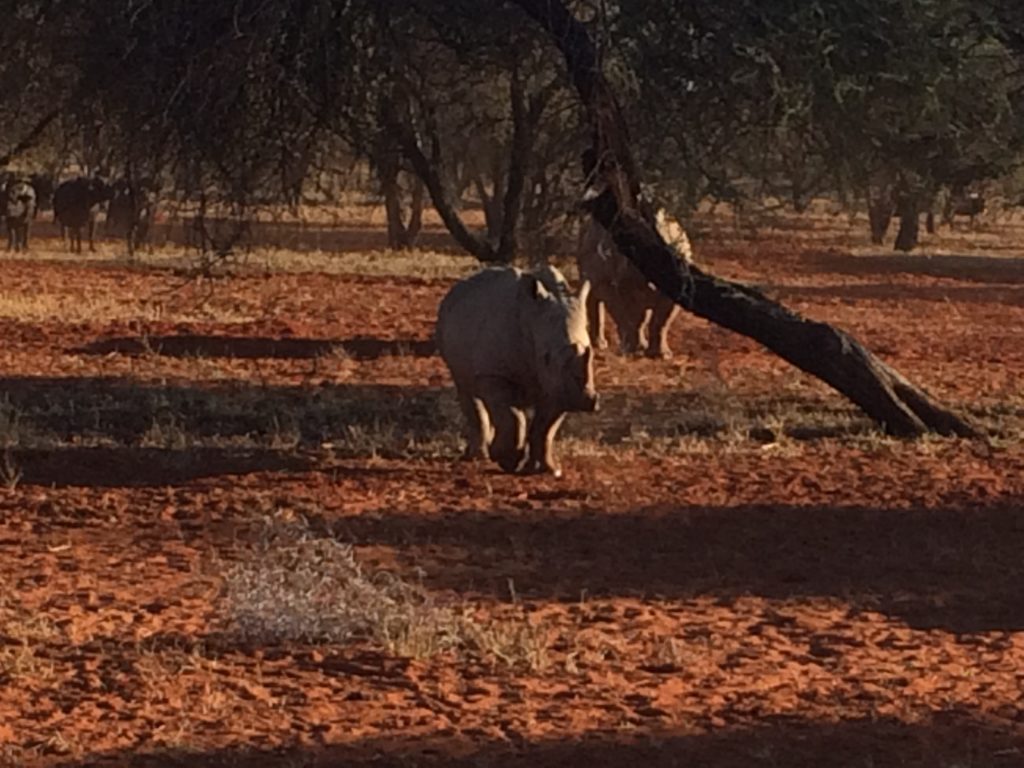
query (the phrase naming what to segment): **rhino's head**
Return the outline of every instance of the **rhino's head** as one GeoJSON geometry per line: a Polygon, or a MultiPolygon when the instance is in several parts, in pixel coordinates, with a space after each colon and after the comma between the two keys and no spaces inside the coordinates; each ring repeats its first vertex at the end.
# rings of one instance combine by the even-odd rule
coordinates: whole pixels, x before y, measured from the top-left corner
{"type": "Polygon", "coordinates": [[[566,411],[579,411],[592,412],[598,410],[598,396],[595,388],[593,370],[593,353],[587,328],[586,301],[591,285],[585,282],[578,295],[573,295],[562,275],[550,267],[535,275],[527,275],[523,283],[528,308],[527,321],[533,341],[536,370],[545,399],[566,411]]]}

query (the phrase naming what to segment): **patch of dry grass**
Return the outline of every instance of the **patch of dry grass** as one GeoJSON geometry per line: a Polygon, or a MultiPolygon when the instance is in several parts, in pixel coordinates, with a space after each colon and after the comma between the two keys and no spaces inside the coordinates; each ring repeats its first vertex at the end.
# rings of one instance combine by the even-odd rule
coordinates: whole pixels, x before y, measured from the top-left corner
{"type": "Polygon", "coordinates": [[[54,664],[41,653],[44,647],[62,639],[62,633],[48,616],[27,609],[15,598],[16,592],[10,584],[0,582],[0,685],[10,685],[27,676],[37,680],[52,680],[56,674],[54,664]]]}
{"type": "Polygon", "coordinates": [[[442,602],[419,584],[390,571],[366,571],[357,560],[353,547],[330,536],[316,535],[302,518],[292,514],[265,516],[253,546],[228,565],[223,575],[223,605],[228,631],[247,643],[276,645],[291,642],[341,644],[367,641],[394,656],[423,659],[447,653],[485,659],[512,667],[537,671],[547,666],[548,629],[521,612],[499,618],[482,618],[467,604],[442,602]]]}
{"type": "Polygon", "coordinates": [[[434,279],[457,279],[477,271],[480,265],[474,258],[461,254],[417,250],[405,251],[362,251],[335,253],[320,251],[303,252],[281,249],[261,249],[255,249],[247,262],[272,272],[315,272],[333,275],[356,275],[434,279]]]}

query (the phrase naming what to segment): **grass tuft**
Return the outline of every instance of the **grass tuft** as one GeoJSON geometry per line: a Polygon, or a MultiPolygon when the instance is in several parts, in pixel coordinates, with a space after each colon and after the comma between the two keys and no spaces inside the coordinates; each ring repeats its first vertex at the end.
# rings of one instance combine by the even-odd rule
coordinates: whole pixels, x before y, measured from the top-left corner
{"type": "Polygon", "coordinates": [[[521,611],[495,619],[481,618],[465,604],[443,604],[420,584],[388,571],[367,571],[358,563],[353,546],[328,536],[315,535],[302,518],[274,515],[264,518],[254,545],[230,566],[224,575],[223,597],[229,628],[243,642],[257,644],[281,644],[291,642],[339,644],[367,642],[395,656],[422,659],[448,653],[495,662],[509,667],[539,670],[547,665],[548,628],[534,623],[521,611]]]}

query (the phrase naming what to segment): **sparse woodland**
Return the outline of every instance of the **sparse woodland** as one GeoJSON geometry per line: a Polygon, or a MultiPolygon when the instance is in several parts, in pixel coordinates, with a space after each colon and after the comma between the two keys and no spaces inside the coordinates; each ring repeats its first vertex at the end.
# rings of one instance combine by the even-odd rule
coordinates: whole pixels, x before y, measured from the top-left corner
{"type": "Polygon", "coordinates": [[[1007,0],[6,0],[0,11],[0,190],[15,182],[39,195],[23,223],[27,249],[0,253],[0,766],[426,767],[1013,768],[1022,763],[1024,412],[1024,4],[1007,0]],[[560,479],[463,455],[459,401],[436,341],[438,305],[456,281],[487,265],[559,266],[572,282],[533,295],[566,297],[578,288],[580,232],[596,222],[649,296],[679,315],[664,336],[672,359],[622,355],[610,321],[608,349],[579,346],[598,395],[567,416],[558,447],[560,479]],[[76,177],[96,193],[97,250],[69,251],[52,205],[55,185],[76,177]],[[683,259],[655,224],[666,212],[684,228],[694,259],[683,259]]]}

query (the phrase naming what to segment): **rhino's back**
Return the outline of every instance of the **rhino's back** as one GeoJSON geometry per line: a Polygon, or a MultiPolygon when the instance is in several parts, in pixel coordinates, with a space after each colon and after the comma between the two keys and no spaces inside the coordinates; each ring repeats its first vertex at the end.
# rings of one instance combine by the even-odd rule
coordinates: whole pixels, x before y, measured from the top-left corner
{"type": "Polygon", "coordinates": [[[440,304],[435,335],[438,349],[457,382],[485,372],[499,375],[508,367],[518,345],[518,329],[515,306],[521,273],[518,269],[491,267],[483,270],[455,284],[446,295],[440,304]]]}

